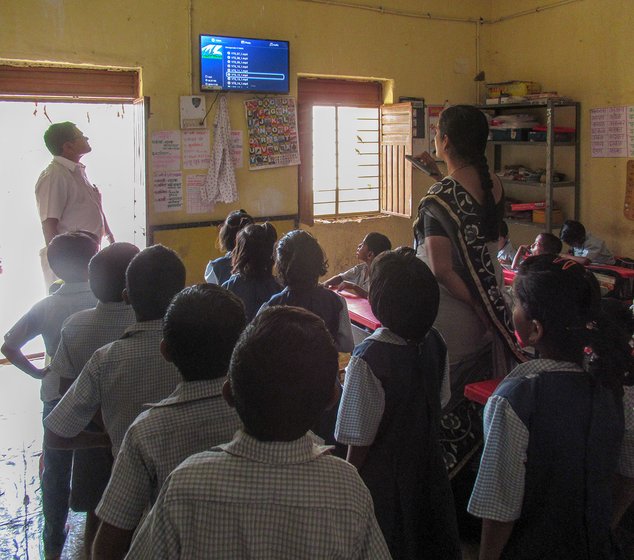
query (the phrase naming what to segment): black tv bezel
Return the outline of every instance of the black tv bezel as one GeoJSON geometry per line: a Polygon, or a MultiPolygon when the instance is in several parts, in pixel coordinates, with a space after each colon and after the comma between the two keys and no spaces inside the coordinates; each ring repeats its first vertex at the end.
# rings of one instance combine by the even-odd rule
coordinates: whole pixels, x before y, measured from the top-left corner
{"type": "Polygon", "coordinates": [[[205,33],[200,33],[197,48],[199,64],[199,89],[201,93],[209,94],[210,93],[245,93],[269,95],[289,95],[290,91],[290,41],[281,39],[272,39],[252,37],[233,36],[205,33]],[[245,89],[211,89],[203,87],[202,78],[202,53],[201,40],[203,36],[208,37],[217,37],[231,39],[239,39],[259,41],[284,42],[287,43],[287,90],[284,92],[265,90],[245,89]]]}

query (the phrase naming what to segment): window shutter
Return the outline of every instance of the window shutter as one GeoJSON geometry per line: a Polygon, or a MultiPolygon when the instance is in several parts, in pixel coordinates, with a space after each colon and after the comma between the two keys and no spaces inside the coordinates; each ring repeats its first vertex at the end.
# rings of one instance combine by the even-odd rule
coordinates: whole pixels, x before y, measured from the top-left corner
{"type": "Polygon", "coordinates": [[[412,217],[412,165],[405,159],[405,155],[412,155],[413,137],[412,138],[413,112],[412,103],[400,103],[391,105],[381,105],[381,114],[380,142],[381,196],[381,212],[388,214],[410,218],[412,217]]]}
{"type": "Polygon", "coordinates": [[[126,101],[131,102],[139,97],[139,73],[135,70],[117,70],[61,67],[0,65],[0,97],[5,98],[34,99],[53,99],[80,98],[84,101],[126,101]]]}

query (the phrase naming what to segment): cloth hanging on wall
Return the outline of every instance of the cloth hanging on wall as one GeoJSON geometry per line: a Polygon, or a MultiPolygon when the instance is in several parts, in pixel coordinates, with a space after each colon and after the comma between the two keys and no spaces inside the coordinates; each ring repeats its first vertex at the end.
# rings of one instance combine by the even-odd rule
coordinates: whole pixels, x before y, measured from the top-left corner
{"type": "Polygon", "coordinates": [[[225,95],[219,99],[219,108],[214,121],[214,141],[212,149],[208,174],[205,182],[201,189],[201,197],[204,202],[213,204],[218,202],[229,203],[238,201],[238,195],[234,169],[231,153],[231,129],[227,101],[225,95]]]}

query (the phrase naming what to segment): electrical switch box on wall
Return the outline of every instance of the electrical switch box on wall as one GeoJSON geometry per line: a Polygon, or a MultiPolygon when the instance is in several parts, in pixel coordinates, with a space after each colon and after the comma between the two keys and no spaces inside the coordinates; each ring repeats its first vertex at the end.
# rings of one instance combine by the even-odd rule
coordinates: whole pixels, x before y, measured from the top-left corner
{"type": "Polygon", "coordinates": [[[180,96],[180,123],[181,129],[205,128],[206,102],[205,97],[201,96],[180,96]]]}

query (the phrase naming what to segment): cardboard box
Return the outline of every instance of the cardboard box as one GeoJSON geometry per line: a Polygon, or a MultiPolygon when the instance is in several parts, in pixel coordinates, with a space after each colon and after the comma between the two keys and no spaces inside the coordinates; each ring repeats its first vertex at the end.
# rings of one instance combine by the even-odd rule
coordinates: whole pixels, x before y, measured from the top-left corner
{"type": "MultiPolygon", "coordinates": [[[[532,211],[532,222],[536,223],[546,224],[545,215],[545,210],[536,209],[532,211]]],[[[552,209],[552,225],[560,225],[564,222],[563,216],[563,212],[559,209],[552,209]]]]}

